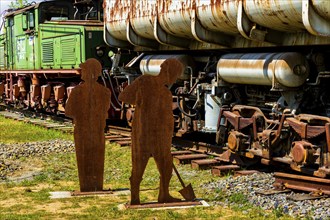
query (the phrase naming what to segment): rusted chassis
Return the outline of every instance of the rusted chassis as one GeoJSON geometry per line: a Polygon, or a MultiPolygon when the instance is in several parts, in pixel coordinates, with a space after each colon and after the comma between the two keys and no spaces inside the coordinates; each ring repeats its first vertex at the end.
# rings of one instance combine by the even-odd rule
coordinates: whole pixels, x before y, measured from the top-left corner
{"type": "Polygon", "coordinates": [[[48,70],[16,70],[12,71],[8,70],[0,71],[0,76],[4,76],[0,82],[0,94],[2,94],[0,100],[8,104],[14,105],[19,108],[25,108],[29,107],[38,110],[42,109],[48,112],[56,113],[65,111],[65,102],[69,96],[71,91],[80,81],[80,69],[50,69],[48,70]]]}
{"type": "Polygon", "coordinates": [[[295,115],[289,114],[283,114],[275,119],[267,119],[259,108],[241,105],[237,105],[231,108],[221,108],[217,131],[217,143],[227,147],[229,152],[252,158],[259,158],[261,162],[268,165],[276,163],[288,164],[293,170],[315,176],[324,178],[329,177],[330,173],[330,118],[306,114],[295,115]]]}

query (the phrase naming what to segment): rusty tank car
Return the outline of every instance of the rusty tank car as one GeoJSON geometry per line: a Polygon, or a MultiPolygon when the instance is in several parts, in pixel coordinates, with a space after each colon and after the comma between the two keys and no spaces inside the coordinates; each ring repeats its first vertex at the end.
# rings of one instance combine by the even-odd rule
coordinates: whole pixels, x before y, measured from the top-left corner
{"type": "MultiPolygon", "coordinates": [[[[161,63],[168,58],[177,58],[185,64],[185,72],[171,88],[175,105],[174,113],[176,126],[176,135],[181,136],[193,133],[207,135],[209,143],[214,143],[229,154],[233,154],[259,161],[265,164],[279,163],[296,171],[324,178],[330,178],[330,5],[328,0],[169,0],[105,0],[103,4],[104,12],[104,40],[111,47],[116,48],[113,57],[113,65],[110,71],[111,75],[129,84],[136,77],[142,74],[158,74],[161,63]],[[128,54],[133,55],[132,59],[127,59],[128,54]]],[[[128,106],[124,109],[127,121],[132,119],[134,108],[128,106]]]]}

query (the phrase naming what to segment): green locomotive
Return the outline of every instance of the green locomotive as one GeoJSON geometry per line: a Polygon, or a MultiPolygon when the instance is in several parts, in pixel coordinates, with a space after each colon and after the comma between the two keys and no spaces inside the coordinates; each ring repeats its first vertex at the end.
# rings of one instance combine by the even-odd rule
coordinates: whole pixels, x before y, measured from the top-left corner
{"type": "Polygon", "coordinates": [[[101,1],[78,1],[52,0],[30,5],[20,9],[9,12],[5,15],[4,23],[0,37],[0,98],[8,104],[12,104],[24,108],[29,107],[37,109],[43,109],[52,112],[63,112],[65,107],[65,102],[69,95],[72,88],[80,82],[80,71],[79,64],[90,58],[95,58],[99,60],[105,68],[111,67],[111,61],[108,56],[109,48],[104,44],[103,37],[103,30],[102,13],[100,13],[101,5],[101,1]]]}

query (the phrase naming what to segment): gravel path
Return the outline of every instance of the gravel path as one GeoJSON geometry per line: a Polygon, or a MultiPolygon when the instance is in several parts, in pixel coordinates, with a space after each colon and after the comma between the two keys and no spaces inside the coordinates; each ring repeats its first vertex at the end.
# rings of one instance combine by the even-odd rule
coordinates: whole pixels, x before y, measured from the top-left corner
{"type": "MultiPolygon", "coordinates": [[[[258,191],[264,190],[275,189],[272,185],[274,183],[275,179],[271,173],[256,173],[251,175],[235,177],[231,176],[226,179],[221,180],[202,185],[201,187],[206,188],[210,192],[218,192],[220,196],[223,192],[227,198],[236,193],[243,193],[251,204],[258,206],[266,210],[279,210],[296,218],[304,218],[308,216],[312,219],[325,220],[330,220],[330,198],[326,198],[311,200],[295,201],[288,198],[290,196],[297,195],[297,193],[290,192],[286,194],[264,195],[258,194],[258,191]]],[[[229,199],[226,199],[225,202],[215,201],[210,203],[216,205],[232,205],[229,199]]]]}
{"type": "Polygon", "coordinates": [[[14,161],[23,157],[39,156],[46,155],[52,153],[70,152],[74,152],[74,145],[73,141],[56,140],[47,141],[35,142],[26,143],[6,144],[0,143],[0,180],[5,180],[8,174],[20,169],[21,169],[20,164],[14,161]]]}

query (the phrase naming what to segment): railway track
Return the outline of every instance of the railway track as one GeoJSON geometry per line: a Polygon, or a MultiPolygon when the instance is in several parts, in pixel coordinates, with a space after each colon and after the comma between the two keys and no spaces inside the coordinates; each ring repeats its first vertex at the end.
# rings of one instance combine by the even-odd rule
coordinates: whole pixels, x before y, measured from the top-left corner
{"type": "Polygon", "coordinates": [[[108,128],[107,132],[105,136],[106,140],[107,140],[111,143],[116,143],[120,145],[121,146],[127,146],[131,144],[131,130],[132,129],[115,126],[110,125],[108,128]]]}
{"type": "Polygon", "coordinates": [[[71,120],[66,119],[62,117],[52,116],[46,114],[38,113],[33,113],[29,111],[16,109],[15,110],[13,109],[1,107],[0,110],[0,115],[1,115],[6,118],[31,124],[43,127],[47,129],[52,129],[67,133],[72,133],[73,131],[73,126],[71,122],[71,120]]]}
{"type": "Polygon", "coordinates": [[[330,196],[330,179],[325,179],[306,176],[286,173],[281,173],[279,172],[274,174],[275,178],[275,182],[274,185],[276,188],[280,190],[285,189],[289,189],[303,191],[310,192],[312,196],[320,196],[325,195],[330,196]]]}
{"type": "MultiPolygon", "coordinates": [[[[173,139],[173,146],[175,149],[172,153],[174,163],[179,164],[186,165],[190,164],[192,169],[205,170],[209,170],[215,176],[222,176],[230,173],[235,176],[248,175],[259,172],[258,170],[252,169],[246,169],[246,167],[250,165],[248,161],[242,161],[238,155],[230,154],[223,148],[219,148],[218,146],[201,142],[195,142],[175,137],[173,139]]],[[[277,172],[274,174],[275,180],[274,185],[275,189],[273,193],[283,192],[287,189],[310,192],[315,197],[322,195],[330,196],[330,180],[288,173],[277,172]]],[[[41,113],[33,114],[24,110],[5,110],[0,108],[0,113],[3,117],[32,124],[43,127],[47,129],[52,129],[61,131],[67,133],[73,133],[73,126],[70,120],[62,117],[50,116],[41,113]]],[[[131,143],[131,129],[117,126],[109,125],[105,134],[105,139],[111,143],[115,143],[121,146],[129,146],[131,143]]]]}
{"type": "MultiPolygon", "coordinates": [[[[15,109],[3,106],[0,106],[0,115],[6,118],[31,124],[42,127],[47,129],[51,129],[60,131],[64,133],[73,133],[73,127],[72,120],[63,117],[50,115],[42,113],[37,113],[26,110],[15,109]]],[[[106,130],[105,135],[105,139],[111,143],[116,143],[122,146],[126,146],[131,144],[131,129],[117,126],[109,125],[106,130]]]]}
{"type": "MultiPolygon", "coordinates": [[[[174,138],[173,140],[173,144],[178,150],[172,152],[174,162],[177,164],[190,164],[192,169],[206,169],[211,170],[212,175],[217,176],[221,176],[232,172],[234,176],[248,175],[259,172],[258,169],[246,169],[247,161],[242,161],[237,155],[229,154],[228,151],[224,151],[218,147],[207,143],[195,142],[174,138]]],[[[330,196],[330,179],[326,179],[320,178],[281,172],[275,172],[274,175],[275,179],[274,188],[271,193],[267,192],[260,192],[266,195],[280,193],[287,193],[288,190],[308,192],[311,194],[303,197],[293,198],[298,200],[313,199],[330,196]]],[[[265,168],[260,162],[259,164],[264,170],[265,168]]]]}

